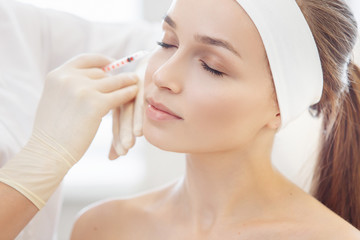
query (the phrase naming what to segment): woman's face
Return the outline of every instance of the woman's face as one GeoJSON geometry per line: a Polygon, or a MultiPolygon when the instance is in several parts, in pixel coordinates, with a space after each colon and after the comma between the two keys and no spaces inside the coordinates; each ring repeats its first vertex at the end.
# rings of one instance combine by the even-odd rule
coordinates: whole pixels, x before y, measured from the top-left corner
{"type": "Polygon", "coordinates": [[[244,10],[233,0],[176,0],[172,5],[163,23],[163,35],[158,47],[151,57],[145,76],[145,103],[147,107],[144,122],[144,135],[150,143],[162,149],[175,152],[194,153],[217,152],[244,148],[259,136],[261,132],[277,127],[280,123],[280,117],[276,116],[279,111],[277,106],[269,68],[264,47],[258,31],[244,10]],[[172,114],[164,113],[161,109],[172,114]]]}

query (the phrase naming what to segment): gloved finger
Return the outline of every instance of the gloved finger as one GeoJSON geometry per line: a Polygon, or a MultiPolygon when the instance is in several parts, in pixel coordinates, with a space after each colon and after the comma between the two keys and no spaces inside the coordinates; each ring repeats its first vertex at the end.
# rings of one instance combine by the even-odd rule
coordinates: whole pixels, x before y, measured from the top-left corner
{"type": "Polygon", "coordinates": [[[114,160],[120,157],[121,156],[125,156],[128,152],[129,151],[121,146],[123,145],[119,145],[118,148],[118,150],[115,150],[115,148],[113,145],[112,148],[111,147],[110,151],[113,151],[113,155],[110,157],[113,157],[109,159],[111,160],[114,160]]]}
{"type": "Polygon", "coordinates": [[[102,81],[97,81],[96,83],[98,91],[105,93],[107,93],[112,92],[125,87],[135,84],[138,82],[138,78],[133,74],[129,74],[125,73],[123,74],[116,75],[114,76],[110,76],[103,79],[100,80],[102,81]]]}
{"type": "Polygon", "coordinates": [[[127,154],[127,151],[124,149],[120,151],[120,155],[115,149],[113,141],[110,147],[109,155],[108,156],[109,160],[114,160],[120,157],[121,156],[123,156],[127,154]]]}
{"type": "MultiPolygon", "coordinates": [[[[113,122],[112,128],[113,138],[112,145],[110,151],[111,151],[113,150],[112,156],[113,158],[111,159],[114,159],[122,155],[126,155],[126,151],[123,147],[120,140],[120,107],[118,107],[113,110],[113,116],[112,114],[113,122]]],[[[110,155],[111,152],[109,153],[109,157],[110,155]]]]}
{"type": "Polygon", "coordinates": [[[71,59],[66,63],[75,68],[101,68],[108,64],[109,64],[114,61],[114,59],[107,57],[103,55],[97,54],[82,54],[71,59]]]}
{"type": "Polygon", "coordinates": [[[109,74],[103,71],[102,69],[98,68],[92,68],[88,69],[78,69],[79,73],[92,79],[101,79],[109,77],[109,74]]]}
{"type": "Polygon", "coordinates": [[[117,154],[117,153],[115,149],[113,143],[114,145],[113,141],[110,147],[109,154],[108,156],[109,160],[114,160],[116,159],[121,155],[117,154]]]}
{"type": "Polygon", "coordinates": [[[119,133],[120,129],[119,120],[120,122],[120,107],[118,107],[112,110],[112,132],[113,136],[112,145],[115,149],[116,152],[116,146],[120,144],[120,137],[119,133]]]}
{"type": "Polygon", "coordinates": [[[138,93],[135,99],[134,105],[134,109],[133,128],[133,134],[138,137],[143,135],[143,130],[142,132],[143,127],[143,123],[144,105],[144,83],[143,81],[139,81],[138,83],[138,87],[139,87],[138,93]]]}
{"type": "Polygon", "coordinates": [[[133,134],[133,123],[134,103],[130,102],[125,104],[120,107],[121,111],[120,114],[120,142],[124,150],[129,150],[135,143],[135,138],[133,134]]]}
{"type": "Polygon", "coordinates": [[[113,92],[104,94],[105,99],[106,98],[108,111],[111,109],[115,108],[129,102],[135,98],[138,90],[138,86],[136,85],[130,85],[132,86],[125,87],[121,89],[117,90],[113,92]]]}

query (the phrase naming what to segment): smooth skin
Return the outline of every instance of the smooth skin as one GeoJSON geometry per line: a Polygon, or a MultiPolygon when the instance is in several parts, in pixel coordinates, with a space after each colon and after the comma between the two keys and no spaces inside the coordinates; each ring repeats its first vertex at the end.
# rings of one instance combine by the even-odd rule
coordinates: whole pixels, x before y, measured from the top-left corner
{"type": "Polygon", "coordinates": [[[71,239],[75,240],[86,239],[167,239],[235,239],[239,240],[298,239],[360,239],[359,231],[282,176],[271,164],[271,154],[275,135],[281,121],[266,55],[259,33],[245,11],[233,0],[218,1],[214,0],[177,0],[173,3],[163,24],[164,35],[159,47],[150,59],[145,81],[145,101],[161,103],[181,118],[162,121],[155,120],[146,111],[143,131],[147,140],[157,147],[169,151],[186,153],[186,175],[175,183],[150,193],[128,199],[114,200],[96,204],[82,214],[75,223],[71,239]]]}
{"type": "Polygon", "coordinates": [[[0,183],[0,222],[2,229],[0,232],[0,239],[13,239],[26,225],[31,219],[38,211],[37,207],[29,200],[23,195],[11,187],[1,182],[0,183]]]}

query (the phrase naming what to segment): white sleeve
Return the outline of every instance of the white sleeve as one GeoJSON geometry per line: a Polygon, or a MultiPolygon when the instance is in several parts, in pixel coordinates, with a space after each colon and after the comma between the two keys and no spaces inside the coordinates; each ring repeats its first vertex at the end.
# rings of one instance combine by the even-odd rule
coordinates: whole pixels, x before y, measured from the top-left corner
{"type": "Polygon", "coordinates": [[[156,42],[159,38],[161,29],[159,23],[136,22],[116,23],[104,23],[90,22],[75,16],[61,12],[51,10],[47,10],[43,12],[45,16],[44,31],[44,50],[47,54],[47,69],[50,70],[58,66],[72,57],[81,53],[101,53],[116,58],[122,57],[139,50],[150,50],[155,47],[156,42]]]}
{"type": "Polygon", "coordinates": [[[0,132],[1,136],[0,141],[0,167],[17,152],[23,147],[31,133],[33,120],[35,113],[37,104],[40,97],[43,85],[43,68],[42,64],[44,56],[41,50],[41,16],[32,8],[27,5],[21,5],[15,1],[5,0],[0,0],[0,87],[0,132]]]}
{"type": "Polygon", "coordinates": [[[0,0],[12,5],[12,13],[17,22],[18,26],[22,29],[22,34],[28,46],[32,48],[33,54],[38,57],[38,64],[43,67],[44,75],[48,72],[57,67],[74,56],[83,53],[101,53],[111,57],[118,58],[132,53],[139,50],[151,50],[159,39],[161,32],[160,23],[149,23],[144,21],[130,22],[107,23],[91,22],[71,14],[50,9],[37,8],[31,5],[7,0],[0,0]]]}

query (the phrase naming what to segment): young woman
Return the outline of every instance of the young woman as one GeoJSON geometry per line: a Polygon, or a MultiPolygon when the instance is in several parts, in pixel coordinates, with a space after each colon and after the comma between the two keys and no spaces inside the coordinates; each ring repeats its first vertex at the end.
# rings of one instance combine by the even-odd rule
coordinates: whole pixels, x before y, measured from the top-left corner
{"type": "Polygon", "coordinates": [[[145,79],[145,100],[148,104],[144,125],[144,135],[150,143],[164,150],[186,153],[186,175],[175,183],[153,192],[133,198],[108,201],[94,206],[81,215],[75,224],[71,239],[274,239],[360,239],[360,232],[355,228],[360,228],[360,162],[359,69],[349,61],[357,34],[356,22],[348,8],[342,0],[300,0],[296,1],[232,0],[175,0],[163,22],[163,38],[150,60],[145,79]],[[310,107],[313,114],[323,116],[322,148],[319,155],[313,186],[313,196],[306,193],[283,177],[270,163],[274,137],[292,119],[310,107]]]}

